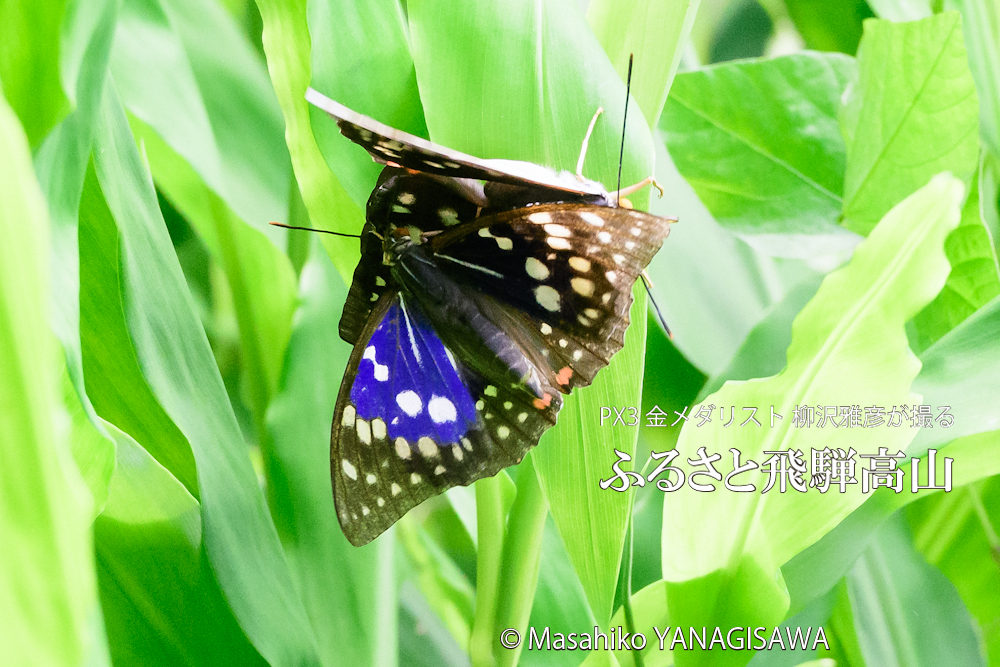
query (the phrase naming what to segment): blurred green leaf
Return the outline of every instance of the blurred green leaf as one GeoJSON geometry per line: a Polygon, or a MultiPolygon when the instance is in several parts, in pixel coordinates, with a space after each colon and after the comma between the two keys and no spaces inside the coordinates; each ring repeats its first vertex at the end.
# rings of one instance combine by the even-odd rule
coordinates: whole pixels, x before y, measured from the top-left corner
{"type": "MultiPolygon", "coordinates": [[[[363,211],[351,199],[324,161],[312,132],[308,107],[304,97],[311,78],[310,55],[311,41],[307,22],[305,0],[284,1],[274,0],[258,0],[257,5],[263,21],[263,42],[272,83],[284,116],[286,144],[290,153],[294,174],[313,225],[319,228],[352,233],[363,226],[363,211]]],[[[322,234],[322,241],[343,279],[350,282],[359,256],[358,244],[348,239],[322,234]]]]}
{"type": "Polygon", "coordinates": [[[979,178],[974,178],[969,195],[963,208],[960,225],[947,238],[945,244],[946,255],[952,268],[947,282],[937,297],[914,318],[918,336],[919,352],[928,347],[1000,293],[1000,268],[989,234],[980,217],[979,178]]]}
{"type": "Polygon", "coordinates": [[[70,451],[93,501],[91,508],[91,518],[96,517],[103,509],[108,493],[109,486],[115,467],[115,449],[106,438],[103,429],[99,431],[90,420],[74,388],[64,365],[60,377],[62,404],[68,413],[70,422],[69,439],[70,451]]]}
{"type": "Polygon", "coordinates": [[[1000,598],[995,594],[1000,588],[1000,571],[996,560],[1000,551],[1000,541],[997,537],[996,526],[1000,526],[1000,478],[994,478],[947,493],[939,493],[911,505],[907,509],[907,516],[914,532],[914,545],[929,562],[941,570],[953,584],[977,624],[991,662],[995,662],[1000,653],[1000,598]]]}
{"type": "Polygon", "coordinates": [[[111,652],[114,663],[153,666],[238,664],[266,665],[244,636],[223,597],[203,551],[200,507],[184,486],[125,433],[108,424],[117,444],[118,464],[105,510],[95,523],[95,541],[102,606],[105,614],[111,652]]]}
{"type": "MultiPolygon", "coordinates": [[[[845,150],[836,119],[840,98],[855,69],[854,60],[837,54],[804,53],[767,60],[727,63],[680,74],[675,81],[661,123],[673,161],[720,224],[748,234],[765,234],[774,237],[774,242],[794,246],[799,235],[845,236],[837,225],[842,199],[845,150]]],[[[839,239],[827,239],[826,247],[839,239]]]]}
{"type": "Polygon", "coordinates": [[[897,22],[906,22],[915,21],[932,16],[933,12],[931,6],[932,0],[868,0],[871,7],[879,18],[897,22]]]}
{"type": "Polygon", "coordinates": [[[921,354],[922,369],[913,385],[913,391],[923,396],[923,403],[932,406],[949,406],[955,418],[955,424],[949,428],[922,429],[914,442],[914,448],[922,449],[968,435],[1000,429],[1000,416],[996,409],[996,397],[1000,391],[1000,341],[996,335],[1000,322],[1000,297],[996,297],[921,354]]]}
{"type": "Polygon", "coordinates": [[[124,0],[111,58],[111,71],[127,109],[150,126],[193,167],[212,190],[221,197],[237,216],[284,248],[285,231],[267,226],[267,221],[287,221],[290,170],[283,135],[283,123],[273,91],[259,57],[219,3],[190,0],[124,0]]]}
{"type": "MultiPolygon", "coordinates": [[[[605,109],[591,138],[584,173],[607,184],[615,180],[625,97],[624,85],[574,4],[562,0],[543,3],[481,3],[463,6],[461,12],[432,0],[408,3],[412,51],[430,136],[439,143],[478,156],[528,160],[556,168],[573,168],[590,119],[599,106],[605,109]]],[[[598,436],[593,430],[600,405],[637,405],[639,397],[645,314],[644,296],[640,290],[632,311],[634,325],[629,329],[625,348],[591,386],[566,400],[556,428],[549,431],[534,454],[540,480],[571,559],[581,579],[598,622],[605,626],[610,616],[630,497],[613,498],[595,488],[591,471],[608,469],[614,460],[612,448],[634,453],[635,430],[624,428],[598,436]]],[[[622,184],[637,182],[652,171],[652,143],[644,121],[629,116],[622,184]]]]}
{"type": "Polygon", "coordinates": [[[611,0],[592,0],[587,8],[587,21],[622,79],[627,79],[630,55],[634,57],[632,95],[652,131],[657,125],[698,11],[700,0],[644,0],[640,2],[622,3],[611,0]]]}
{"type": "Polygon", "coordinates": [[[123,307],[118,231],[101,190],[92,166],[87,173],[80,205],[79,230],[81,338],[84,370],[88,395],[92,397],[97,414],[134,438],[155,459],[182,483],[188,491],[197,497],[198,487],[195,459],[188,441],[165,412],[142,375],[127,329],[123,307]]]}
{"type": "MultiPolygon", "coordinates": [[[[781,567],[791,599],[791,609],[794,613],[831,589],[851,567],[872,540],[879,527],[902,506],[937,492],[923,491],[917,494],[879,491],[822,538],[781,567]]],[[[961,463],[954,467],[953,486],[957,488],[1000,473],[1000,463],[995,455],[995,448],[1000,445],[1000,432],[994,431],[957,439],[940,450],[937,457],[938,480],[943,479],[943,459],[948,456],[961,463]]]]}
{"type": "Polygon", "coordinates": [[[662,129],[658,135],[656,177],[670,194],[670,198],[654,199],[651,203],[651,212],[661,215],[676,215],[681,222],[672,226],[669,238],[650,264],[649,271],[654,283],[653,293],[674,335],[673,343],[702,374],[714,375],[723,370],[753,327],[764,318],[769,308],[784,297],[789,288],[813,272],[798,261],[776,259],[758,252],[744,240],[717,224],[687,182],[676,170],[665,148],[662,129]]]}
{"type": "Polygon", "coordinates": [[[923,184],[936,172],[950,171],[966,184],[975,169],[978,150],[978,110],[975,87],[969,68],[961,28],[961,16],[956,12],[947,12],[917,22],[897,24],[881,20],[866,21],[858,59],[859,79],[848,89],[840,123],[847,143],[847,163],[844,181],[844,226],[865,235],[892,206],[923,184]]]}
{"type": "Polygon", "coordinates": [[[409,581],[403,583],[400,593],[400,649],[399,662],[410,667],[469,667],[470,663],[468,655],[456,642],[416,587],[409,581]]]}
{"type": "MultiPolygon", "coordinates": [[[[428,136],[409,47],[405,10],[398,0],[310,0],[307,9],[311,42],[312,86],[324,94],[358,112],[371,116],[388,125],[421,137],[428,136]]],[[[316,140],[330,167],[358,207],[364,207],[382,168],[365,151],[342,136],[335,122],[324,112],[310,105],[309,111],[316,140]]]]}
{"type": "Polygon", "coordinates": [[[256,649],[273,665],[318,663],[315,640],[301,602],[290,575],[208,343],[196,315],[159,210],[148,171],[144,169],[113,86],[108,86],[95,140],[95,163],[98,180],[119,229],[123,292],[123,309],[140,368],[162,406],[190,443],[196,459],[208,557],[229,605],[256,649]]]}
{"type": "Polygon", "coordinates": [[[97,596],[90,529],[93,501],[73,462],[64,434],[65,415],[59,401],[58,347],[47,323],[51,283],[48,264],[49,224],[42,194],[33,172],[27,138],[6,98],[0,95],[0,152],[5,158],[0,165],[0,233],[6,241],[0,245],[0,368],[0,427],[5,443],[0,449],[0,541],[4,546],[0,560],[0,625],[6,660],[18,665],[109,665],[97,596]]]}
{"type": "Polygon", "coordinates": [[[296,295],[295,272],[288,257],[261,232],[238,218],[224,201],[204,183],[192,167],[141,122],[132,122],[142,143],[154,177],[170,201],[197,230],[212,256],[225,272],[239,329],[242,363],[246,373],[244,387],[248,395],[259,437],[268,403],[276,390],[289,336],[296,295]]]}
{"type": "Polygon", "coordinates": [[[862,20],[874,16],[866,0],[784,0],[788,13],[805,42],[806,48],[824,51],[837,51],[851,55],[855,54],[862,35],[862,20]]]}
{"type": "Polygon", "coordinates": [[[902,517],[882,526],[875,540],[849,574],[847,580],[857,637],[866,665],[905,665],[915,667],[946,665],[979,667],[986,664],[980,655],[969,615],[953,586],[941,572],[926,563],[915,550],[902,517]]]}
{"type": "MultiPolygon", "coordinates": [[[[682,431],[676,449],[688,457],[701,447],[721,455],[731,448],[739,449],[744,461],[761,458],[762,452],[781,448],[805,451],[827,447],[849,448],[839,431],[791,427],[793,411],[797,405],[887,405],[916,402],[908,388],[920,365],[907,347],[902,325],[940,289],[948,272],[942,246],[945,235],[958,224],[962,187],[956,179],[942,174],[894,208],[866,241],[856,249],[850,265],[831,274],[795,321],[786,369],[772,378],[727,384],[701,405],[756,406],[761,426],[728,431],[715,424],[695,429],[690,421],[682,431]],[[769,407],[784,417],[769,425],[769,407]],[[905,230],[906,243],[898,242],[905,230]]],[[[858,487],[843,493],[819,495],[735,493],[699,494],[684,488],[664,498],[663,564],[673,625],[763,625],[782,618],[788,603],[783,589],[767,592],[774,569],[823,535],[865,500],[858,487]],[[755,590],[754,596],[735,599],[738,591],[755,590]]],[[[852,430],[849,444],[860,453],[872,453],[879,446],[904,449],[916,434],[913,428],[852,430]]],[[[723,475],[734,469],[725,454],[717,467],[723,475]]],[[[683,663],[700,664],[698,654],[685,654],[683,663]]]]}
{"type": "MultiPolygon", "coordinates": [[[[564,634],[585,632],[593,628],[596,623],[588,605],[586,595],[572,564],[553,521],[546,520],[541,554],[537,587],[528,626],[540,632],[544,628],[549,628],[552,633],[560,632],[564,634]]],[[[519,664],[523,667],[575,667],[580,664],[580,657],[575,651],[533,650],[522,652],[519,664]]]]}
{"type": "Polygon", "coordinates": [[[1000,159],[1000,6],[993,0],[945,0],[945,8],[960,10],[962,14],[964,39],[968,50],[969,64],[976,83],[980,108],[980,135],[984,144],[994,157],[1000,159]]]}
{"type": "Polygon", "coordinates": [[[37,146],[54,125],[68,112],[70,106],[61,86],[59,67],[60,45],[60,29],[67,4],[67,0],[0,0],[0,67],[0,78],[7,101],[17,114],[32,147],[37,146]]]}
{"type": "Polygon", "coordinates": [[[334,666],[344,664],[393,666],[396,660],[396,597],[392,571],[393,538],[388,534],[359,549],[349,544],[341,531],[334,508],[329,465],[329,434],[333,408],[351,348],[336,333],[346,288],[329,259],[316,246],[301,275],[299,305],[287,351],[281,384],[268,412],[267,445],[263,448],[268,500],[290,568],[316,636],[323,665],[334,666]]]}

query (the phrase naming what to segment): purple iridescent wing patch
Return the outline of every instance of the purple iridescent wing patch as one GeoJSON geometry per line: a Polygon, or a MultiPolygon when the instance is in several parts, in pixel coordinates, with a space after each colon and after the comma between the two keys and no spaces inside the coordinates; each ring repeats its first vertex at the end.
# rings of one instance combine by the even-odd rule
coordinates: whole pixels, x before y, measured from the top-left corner
{"type": "Polygon", "coordinates": [[[475,401],[460,375],[455,360],[415,301],[408,302],[398,295],[392,302],[365,347],[350,392],[351,402],[359,418],[366,420],[384,419],[388,438],[393,441],[402,437],[414,448],[422,437],[428,437],[445,446],[457,446],[461,439],[476,423],[475,401]]]}

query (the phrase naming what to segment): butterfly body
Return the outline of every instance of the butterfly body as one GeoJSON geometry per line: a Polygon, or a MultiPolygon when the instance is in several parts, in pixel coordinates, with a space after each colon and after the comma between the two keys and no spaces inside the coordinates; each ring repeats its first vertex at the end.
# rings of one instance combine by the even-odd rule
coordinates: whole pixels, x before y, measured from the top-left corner
{"type": "Polygon", "coordinates": [[[478,160],[406,135],[338,106],[325,105],[346,135],[387,165],[369,201],[361,241],[362,253],[340,323],[340,335],[354,346],[335,409],[331,438],[331,468],[337,513],[346,536],[356,546],[370,541],[417,504],[455,485],[466,485],[518,462],[555,421],[565,393],[588,384],[624,344],[633,283],[666,238],[670,221],[645,213],[609,206],[612,198],[601,185],[528,163],[478,160]]]}

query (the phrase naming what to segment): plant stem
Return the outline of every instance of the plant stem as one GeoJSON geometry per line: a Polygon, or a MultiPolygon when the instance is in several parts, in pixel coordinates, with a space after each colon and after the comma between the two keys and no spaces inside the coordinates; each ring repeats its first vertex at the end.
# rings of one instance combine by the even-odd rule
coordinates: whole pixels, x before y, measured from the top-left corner
{"type": "Polygon", "coordinates": [[[477,509],[477,530],[478,538],[477,555],[476,608],[469,650],[472,666],[477,667],[493,667],[496,663],[493,651],[495,632],[497,593],[500,581],[501,557],[503,552],[505,524],[501,490],[501,481],[497,476],[478,480],[475,485],[477,509]]]}
{"type": "MultiPolygon", "coordinates": [[[[633,553],[633,514],[630,512],[624,544],[624,550],[621,568],[621,574],[619,582],[619,587],[626,626],[626,630],[633,636],[636,632],[635,622],[631,602],[632,590],[631,585],[633,553]]],[[[632,648],[634,667],[644,667],[644,663],[641,650],[632,648]]]]}
{"type": "Polygon", "coordinates": [[[538,578],[541,546],[548,509],[548,505],[538,481],[530,453],[520,466],[517,482],[517,495],[511,510],[507,538],[504,545],[501,573],[500,597],[497,603],[496,630],[492,639],[497,648],[498,664],[502,667],[511,667],[517,663],[521,649],[527,640],[526,631],[538,578]],[[523,640],[515,649],[504,649],[499,643],[501,632],[509,628],[517,630],[523,640]]]}

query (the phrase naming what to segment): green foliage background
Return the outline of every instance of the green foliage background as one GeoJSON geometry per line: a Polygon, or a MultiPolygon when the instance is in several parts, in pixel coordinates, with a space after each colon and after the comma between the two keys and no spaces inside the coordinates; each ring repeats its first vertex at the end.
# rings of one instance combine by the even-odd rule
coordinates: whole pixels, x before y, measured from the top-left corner
{"type": "Polygon", "coordinates": [[[1000,663],[1000,371],[1000,1],[988,0],[595,0],[590,1],[294,0],[0,0],[0,648],[3,665],[723,665],[983,665],[1000,663]],[[623,170],[626,184],[655,173],[668,196],[635,204],[681,220],[650,268],[656,298],[676,335],[668,340],[638,289],[626,346],[591,387],[574,394],[538,448],[517,468],[427,502],[366,548],[350,547],[335,522],[328,470],[328,425],[349,351],[335,331],[358,253],[355,241],[280,230],[270,220],[356,233],[379,169],[303,99],[307,85],[381,121],[469,153],[572,168],[592,111],[605,108],[590,145],[584,173],[609,185],[616,180],[629,53],[636,55],[623,170]],[[955,460],[951,493],[662,493],[652,484],[620,493],[598,489],[621,450],[650,472],[650,455],[676,446],[685,460],[699,449],[763,460],[772,449],[937,450],[955,460]],[[824,626],[830,650],[662,651],[654,628],[668,626],[824,626]],[[797,429],[789,424],[795,405],[911,405],[952,406],[952,429],[797,429]],[[600,426],[601,406],[655,407],[670,414],[694,405],[773,408],[786,417],[773,428],[600,426]],[[504,650],[498,640],[504,628],[583,634],[596,627],[644,633],[645,650],[580,651],[504,650]]]}

